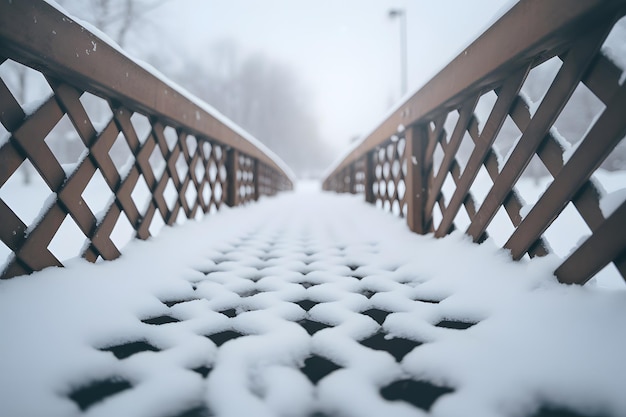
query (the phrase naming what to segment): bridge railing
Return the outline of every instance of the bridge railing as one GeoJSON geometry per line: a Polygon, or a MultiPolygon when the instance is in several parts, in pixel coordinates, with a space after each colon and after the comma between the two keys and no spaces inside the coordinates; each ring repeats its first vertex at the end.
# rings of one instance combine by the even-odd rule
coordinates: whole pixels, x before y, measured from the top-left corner
{"type": "Polygon", "coordinates": [[[0,239],[10,252],[0,277],[8,278],[62,263],[48,248],[64,222],[72,220],[85,237],[79,255],[92,262],[117,258],[121,254],[111,235],[122,222],[140,239],[148,238],[155,223],[170,224],[217,210],[224,205],[236,206],[292,187],[292,174],[279,159],[252,137],[210,108],[127,57],[102,35],[96,35],[44,1],[0,1],[0,66],[14,69],[0,73],[0,189],[20,172],[32,167],[49,188],[50,194],[38,216],[28,224],[11,208],[11,198],[0,198],[0,239]],[[49,91],[33,105],[19,88],[34,73],[49,91]],[[92,187],[101,187],[111,196],[102,206],[95,208],[87,202],[86,193],[92,187]],[[74,159],[64,160],[63,145],[80,151],[74,159]],[[15,74],[18,81],[8,80],[15,74]]]}
{"type": "Polygon", "coordinates": [[[494,226],[496,217],[508,217],[510,231],[503,245],[515,259],[546,254],[551,250],[542,235],[568,206],[573,206],[589,229],[589,235],[583,242],[572,242],[574,249],[554,273],[561,282],[584,284],[611,261],[626,278],[626,203],[618,200],[616,208],[601,210],[602,192],[591,177],[626,135],[626,88],[621,70],[607,54],[619,52],[602,46],[614,25],[626,11],[625,1],[522,0],[494,24],[432,79],[401,105],[385,120],[353,147],[349,153],[331,168],[323,184],[325,190],[364,194],[366,201],[405,217],[411,230],[421,234],[431,233],[440,238],[460,226],[477,242],[483,241],[494,226]],[[547,188],[533,205],[526,205],[515,187],[520,177],[538,166],[551,176],[547,188]],[[572,147],[559,133],[565,121],[580,121],[586,118],[589,126],[580,132],[581,139],[572,147]],[[548,77],[544,93],[534,100],[521,92],[522,85],[548,77]],[[590,117],[572,103],[582,98],[588,100],[597,113],[590,117]],[[505,157],[498,144],[509,141],[510,149],[505,157]],[[478,118],[479,109],[486,117],[478,118]]]}

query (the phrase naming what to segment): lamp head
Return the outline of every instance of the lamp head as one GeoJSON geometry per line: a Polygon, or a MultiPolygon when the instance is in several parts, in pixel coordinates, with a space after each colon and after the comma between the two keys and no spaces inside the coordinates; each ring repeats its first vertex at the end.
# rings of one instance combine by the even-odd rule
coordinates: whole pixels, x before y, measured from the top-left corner
{"type": "Polygon", "coordinates": [[[404,14],[404,10],[402,9],[390,9],[388,13],[389,18],[393,18],[401,16],[404,14]]]}

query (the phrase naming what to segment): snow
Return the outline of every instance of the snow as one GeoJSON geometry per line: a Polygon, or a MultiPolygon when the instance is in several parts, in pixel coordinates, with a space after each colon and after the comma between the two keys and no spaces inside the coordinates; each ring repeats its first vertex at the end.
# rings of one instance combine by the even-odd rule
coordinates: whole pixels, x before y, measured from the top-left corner
{"type": "MultiPolygon", "coordinates": [[[[26,231],[26,235],[33,231],[34,227],[41,221],[43,217],[47,212],[57,201],[58,197],[56,193],[50,193],[46,199],[40,207],[38,212],[33,219],[26,231]]],[[[33,208],[36,209],[37,207],[33,208]]]]}
{"type": "Polygon", "coordinates": [[[529,214],[533,207],[534,206],[530,204],[526,204],[522,206],[519,213],[522,219],[523,219],[529,214]]]}
{"type": "Polygon", "coordinates": [[[0,126],[0,147],[4,145],[9,139],[11,135],[10,134],[4,127],[5,126],[0,126]]]}
{"type": "Polygon", "coordinates": [[[77,161],[79,162],[61,164],[61,168],[62,168],[64,172],[66,177],[70,177],[72,173],[76,170],[81,161],[77,161]]]}
{"type": "Polygon", "coordinates": [[[522,134],[519,134],[514,140],[507,153],[504,157],[497,151],[497,149],[493,149],[498,163],[498,171],[501,172],[507,162],[514,151],[517,147],[522,137],[522,134]]]}
{"type": "Polygon", "coordinates": [[[558,134],[558,133],[554,127],[551,130],[552,134],[557,138],[561,147],[564,151],[562,155],[563,164],[567,163],[577,150],[579,146],[583,143],[589,133],[603,113],[598,113],[593,119],[590,123],[587,129],[581,137],[582,139],[574,144],[569,144],[565,138],[558,134]]]}
{"type": "Polygon", "coordinates": [[[626,45],[623,40],[626,38],[626,19],[622,18],[614,26],[606,40],[602,48],[602,53],[608,57],[618,68],[622,70],[622,74],[618,83],[622,85],[626,79],[626,54],[626,45]]]}
{"type": "MultiPolygon", "coordinates": [[[[484,416],[531,415],[543,404],[590,414],[626,415],[626,402],[620,390],[626,377],[626,365],[622,359],[626,339],[619,320],[626,312],[626,293],[589,286],[584,288],[557,284],[551,273],[561,260],[556,256],[515,263],[490,240],[479,247],[459,232],[439,240],[410,233],[403,222],[362,203],[362,197],[320,194],[316,183],[299,183],[298,190],[251,206],[224,210],[214,216],[162,231],[158,238],[130,243],[119,261],[91,264],[75,258],[64,269],[54,268],[0,283],[0,415],[79,415],[79,408],[67,396],[91,381],[109,377],[125,378],[133,388],[93,405],[87,415],[175,415],[206,402],[215,415],[309,415],[317,411],[347,415],[423,415],[422,411],[404,402],[383,400],[380,389],[402,378],[424,379],[455,390],[437,400],[430,411],[436,416],[477,415],[484,416]],[[397,362],[388,352],[369,349],[358,342],[382,330],[386,340],[401,338],[423,343],[397,362]],[[341,367],[314,386],[299,369],[312,353],[326,358],[341,367]],[[121,361],[99,349],[143,339],[161,351],[139,353],[121,361]],[[246,335],[218,346],[203,335],[232,330],[246,335]],[[330,326],[311,336],[296,322],[305,318],[330,326]],[[391,312],[381,326],[363,312],[372,307],[391,312]],[[478,323],[463,331],[436,326],[443,320],[478,323]],[[152,326],[140,320],[171,314],[178,322],[152,326]],[[200,366],[212,368],[207,380],[189,370],[200,366]],[[295,303],[303,299],[319,302],[307,312],[295,303]],[[163,302],[184,299],[192,300],[168,307],[163,302]],[[232,307],[235,318],[219,313],[232,307]],[[305,289],[301,282],[316,284],[305,289]]],[[[597,172],[603,184],[614,182],[600,202],[605,218],[626,199],[623,175],[597,172]]],[[[264,151],[268,150],[240,128],[144,63],[138,64],[264,151]]],[[[518,185],[540,196],[546,182],[521,181],[518,185]]],[[[114,48],[119,48],[94,28],[80,22],[114,48]]],[[[56,201],[56,194],[49,195],[40,213],[56,201]]],[[[566,234],[553,230],[556,241],[566,234]]],[[[97,53],[95,42],[86,53],[97,53]]],[[[522,217],[531,209],[531,204],[524,206],[522,217]]],[[[64,166],[68,175],[76,166],[64,166]]],[[[15,192],[28,194],[30,186],[15,192]]],[[[38,222],[36,213],[29,229],[38,222]]]]}
{"type": "Polygon", "coordinates": [[[22,109],[24,112],[26,116],[28,116],[32,114],[37,110],[45,103],[51,98],[48,96],[46,97],[42,97],[36,100],[31,101],[26,103],[22,105],[22,109]]]}
{"type": "Polygon", "coordinates": [[[405,378],[425,380],[455,390],[437,399],[430,410],[433,416],[528,416],[544,405],[593,414],[626,415],[626,400],[622,392],[626,374],[626,333],[620,331],[626,310],[626,292],[558,284],[551,273],[560,262],[556,256],[514,263],[506,252],[488,242],[477,246],[459,232],[441,240],[410,233],[405,222],[363,203],[362,196],[319,193],[319,184],[303,183],[293,192],[234,209],[226,209],[199,222],[163,229],[159,237],[130,243],[119,260],[92,264],[75,258],[64,268],[53,268],[0,283],[0,415],[78,416],[79,408],[67,396],[83,385],[108,377],[125,378],[133,387],[88,408],[86,415],[173,416],[204,403],[217,416],[306,416],[316,411],[331,414],[370,416],[422,416],[423,411],[403,401],[387,401],[380,396],[381,388],[405,378]],[[423,343],[398,361],[385,351],[369,349],[358,342],[382,330],[388,339],[401,337],[423,343]],[[312,353],[341,366],[314,385],[298,370],[312,353]],[[120,360],[102,348],[143,339],[161,351],[145,351],[120,360]],[[204,336],[227,330],[245,335],[218,346],[204,336]],[[329,325],[311,336],[295,322],[305,318],[329,325]],[[478,323],[464,331],[436,326],[442,319],[478,323]],[[391,311],[381,326],[364,312],[371,308],[391,311]],[[165,314],[181,321],[155,326],[140,321],[165,314]],[[307,312],[294,303],[303,299],[319,302],[307,312]],[[206,379],[189,370],[201,366],[212,368],[206,379]],[[218,313],[230,307],[238,311],[234,318],[218,313]],[[163,301],[192,300],[167,307],[163,301]],[[371,290],[371,299],[360,293],[371,290]]]}
{"type": "Polygon", "coordinates": [[[600,208],[602,212],[604,217],[607,218],[626,200],[626,188],[623,188],[608,194],[601,198],[600,203],[600,208]]]}

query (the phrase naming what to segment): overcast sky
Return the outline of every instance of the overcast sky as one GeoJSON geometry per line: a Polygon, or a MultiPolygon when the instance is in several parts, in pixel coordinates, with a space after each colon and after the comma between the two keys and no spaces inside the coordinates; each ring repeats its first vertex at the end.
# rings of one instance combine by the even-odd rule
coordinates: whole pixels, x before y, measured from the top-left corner
{"type": "Polygon", "coordinates": [[[435,0],[430,1],[384,0],[174,0],[151,12],[150,17],[158,31],[170,34],[170,48],[187,51],[188,59],[201,59],[203,50],[213,43],[225,39],[233,39],[245,53],[262,53],[292,68],[306,86],[318,117],[323,138],[337,153],[345,148],[352,137],[368,133],[400,97],[400,20],[388,18],[390,8],[402,8],[406,10],[408,25],[408,67],[409,91],[416,89],[431,77],[468,44],[509,4],[511,0],[435,0]]]}

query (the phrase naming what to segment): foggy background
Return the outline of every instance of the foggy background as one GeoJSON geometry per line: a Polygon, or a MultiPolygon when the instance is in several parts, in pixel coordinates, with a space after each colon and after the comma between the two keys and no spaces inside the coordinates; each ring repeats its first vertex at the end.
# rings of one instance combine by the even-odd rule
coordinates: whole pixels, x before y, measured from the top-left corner
{"type": "Polygon", "coordinates": [[[509,1],[491,0],[400,1],[396,0],[318,0],[314,1],[296,0],[58,0],[59,4],[71,14],[96,26],[118,43],[133,56],[150,64],[198,97],[206,101],[274,150],[301,178],[316,177],[355,139],[371,130],[401,97],[400,64],[400,21],[389,17],[389,9],[400,8],[406,10],[408,47],[408,86],[410,92],[423,84],[510,6],[509,1]]]}

